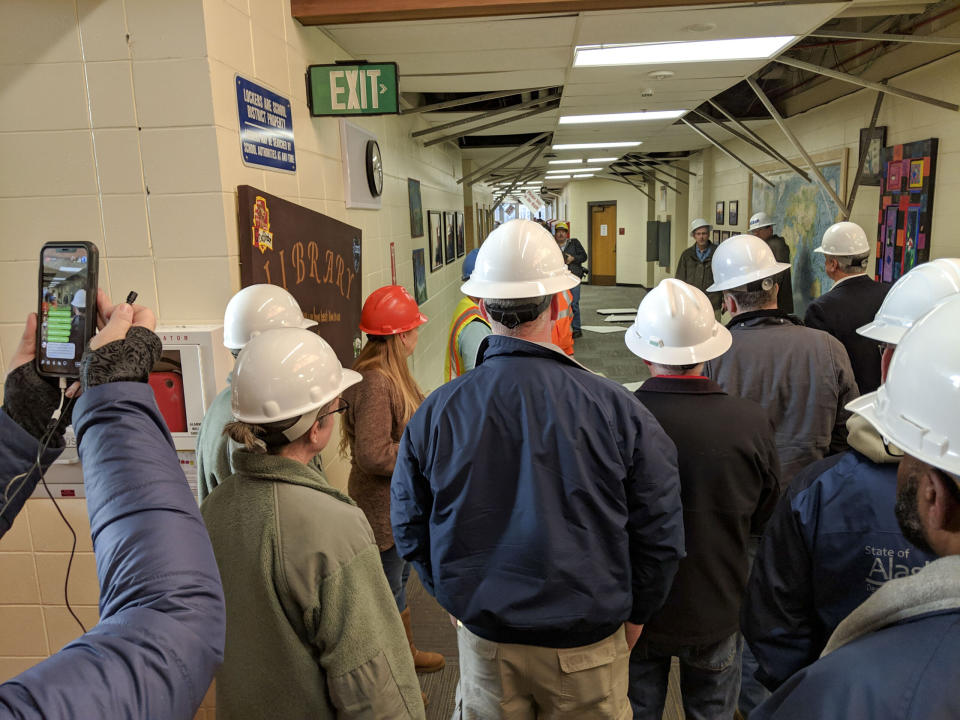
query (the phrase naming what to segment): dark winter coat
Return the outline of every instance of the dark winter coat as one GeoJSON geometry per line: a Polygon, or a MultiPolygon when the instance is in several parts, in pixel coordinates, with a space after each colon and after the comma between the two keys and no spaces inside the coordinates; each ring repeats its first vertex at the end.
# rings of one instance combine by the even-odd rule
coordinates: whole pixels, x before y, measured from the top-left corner
{"type": "Polygon", "coordinates": [[[391,486],[391,518],[398,553],[414,564],[426,589],[473,633],[492,641],[551,647],[578,647],[596,642],[615,632],[624,622],[645,623],[662,606],[685,549],[676,448],[650,413],[623,387],[587,370],[554,347],[493,334],[482,342],[475,369],[433,390],[409,422],[402,437],[391,486]]]}
{"type": "Polygon", "coordinates": [[[566,265],[571,273],[578,277],[582,278],[586,271],[583,266],[587,259],[587,252],[577,238],[569,238],[566,243],[561,249],[564,254],[572,256],[575,259],[566,265]]]}
{"type": "Polygon", "coordinates": [[[878,464],[853,450],[812,464],[795,478],[769,523],[754,564],[743,609],[743,632],[759,664],[758,679],[773,691],[789,677],[818,658],[832,632],[845,617],[887,581],[916,573],[935,558],[913,547],[904,538],[895,517],[897,463],[878,464]]]}
{"type": "Polygon", "coordinates": [[[831,290],[815,299],[808,305],[804,319],[805,325],[828,332],[839,340],[847,350],[860,392],[864,394],[876,390],[881,382],[881,358],[876,341],[857,334],[856,329],[872,321],[890,288],[888,284],[873,281],[868,275],[864,274],[846,279],[835,285],[831,290]]]}
{"type": "MultiPolygon", "coordinates": [[[[794,304],[791,273],[791,269],[786,269],[776,279],[779,284],[777,301],[779,309],[789,314],[794,313],[794,304]]],[[[790,263],[790,250],[784,238],[778,235],[772,235],[766,242],[772,251],[777,262],[790,263]]]]}
{"type": "Polygon", "coordinates": [[[717,246],[711,243],[709,247],[709,254],[705,260],[701,261],[697,254],[695,245],[689,247],[681,253],[675,274],[675,278],[694,286],[706,293],[715,311],[721,308],[722,302],[722,292],[715,292],[707,293],[705,289],[714,283],[712,268],[712,258],[717,246]]]}
{"type": "Polygon", "coordinates": [[[848,356],[842,345],[828,333],[804,327],[795,319],[778,310],[763,310],[741,313],[728,324],[733,336],[733,346],[724,355],[707,363],[705,373],[731,394],[751,399],[765,408],[774,424],[781,469],[781,491],[802,468],[822,457],[848,449],[846,421],[850,414],[844,406],[859,395],[848,356]]]}
{"type": "Polygon", "coordinates": [[[672,645],[708,645],[734,634],[739,629],[739,609],[746,585],[748,568],[747,547],[750,536],[760,534],[777,501],[779,467],[772,423],[763,408],[751,401],[729,395],[710,379],[691,377],[655,377],[646,381],[635,393],[677,445],[687,554],[681,562],[665,606],[645,625],[643,638],[672,645]]]}

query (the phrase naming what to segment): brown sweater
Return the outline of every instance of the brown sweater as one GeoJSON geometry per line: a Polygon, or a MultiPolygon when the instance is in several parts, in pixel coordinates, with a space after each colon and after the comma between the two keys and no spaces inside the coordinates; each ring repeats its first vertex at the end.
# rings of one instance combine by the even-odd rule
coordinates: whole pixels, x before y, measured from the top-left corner
{"type": "Polygon", "coordinates": [[[374,533],[376,542],[381,552],[394,546],[390,517],[390,482],[397,456],[399,443],[404,427],[401,423],[402,408],[399,394],[392,380],[379,371],[362,372],[363,381],[347,389],[343,394],[350,406],[346,413],[345,422],[355,430],[350,447],[352,459],[348,485],[349,494],[363,511],[374,533]]]}

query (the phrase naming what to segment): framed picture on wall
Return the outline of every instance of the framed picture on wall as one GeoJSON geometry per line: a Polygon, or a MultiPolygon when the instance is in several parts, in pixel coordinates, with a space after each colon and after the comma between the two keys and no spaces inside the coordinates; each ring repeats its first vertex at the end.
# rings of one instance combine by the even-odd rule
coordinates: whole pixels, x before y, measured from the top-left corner
{"type": "Polygon", "coordinates": [[[886,144],[887,126],[880,126],[873,129],[867,128],[860,129],[859,150],[858,159],[865,156],[861,180],[861,185],[879,186],[882,178],[882,151],[886,144]]]}
{"type": "Polygon", "coordinates": [[[733,201],[729,201],[728,206],[728,224],[734,226],[738,224],[738,209],[739,203],[738,199],[733,201]]]}
{"type": "Polygon", "coordinates": [[[715,225],[724,225],[725,207],[725,202],[723,201],[716,202],[715,219],[715,225]]]}
{"type": "Polygon", "coordinates": [[[720,236],[720,241],[722,242],[730,238],[731,236],[731,232],[727,231],[721,231],[720,236]]]}
{"type": "Polygon", "coordinates": [[[463,212],[458,211],[456,214],[456,257],[461,257],[465,255],[465,240],[464,217],[463,212]]]}
{"type": "Polygon", "coordinates": [[[417,304],[422,306],[428,299],[426,281],[424,251],[423,247],[412,250],[412,258],[414,282],[414,294],[417,304]]]}
{"type": "Polygon", "coordinates": [[[924,163],[923,159],[916,159],[910,161],[909,188],[922,188],[923,184],[923,173],[924,163]]]}
{"type": "Polygon", "coordinates": [[[421,194],[421,189],[419,180],[408,178],[408,198],[411,234],[413,238],[420,237],[424,235],[423,222],[423,216],[421,194]]]}
{"type": "Polygon", "coordinates": [[[712,233],[712,241],[714,244],[718,244],[720,242],[721,238],[721,231],[717,230],[713,230],[712,233]]]}
{"type": "Polygon", "coordinates": [[[456,213],[452,212],[444,212],[444,262],[447,264],[454,262],[456,258],[456,236],[457,228],[456,213]]]}
{"type": "Polygon", "coordinates": [[[427,215],[428,221],[430,265],[431,273],[443,267],[443,241],[444,237],[443,230],[443,217],[441,212],[437,211],[428,211],[427,215]]]}

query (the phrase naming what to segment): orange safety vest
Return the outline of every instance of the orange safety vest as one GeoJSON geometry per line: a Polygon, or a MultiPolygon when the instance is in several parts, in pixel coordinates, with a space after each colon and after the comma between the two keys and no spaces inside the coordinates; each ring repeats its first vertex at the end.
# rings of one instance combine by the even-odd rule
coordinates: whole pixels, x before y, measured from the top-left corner
{"type": "Polygon", "coordinates": [[[459,351],[459,337],[464,328],[472,321],[478,320],[490,327],[489,322],[480,314],[479,306],[468,297],[463,297],[455,309],[449,331],[448,346],[448,351],[446,355],[444,373],[444,382],[448,381],[463,374],[463,363],[459,351]]]}
{"type": "Polygon", "coordinates": [[[572,325],[573,315],[571,307],[573,299],[572,294],[568,289],[560,293],[560,304],[558,317],[552,328],[552,342],[563,350],[567,355],[574,355],[574,342],[572,334],[572,325]]]}

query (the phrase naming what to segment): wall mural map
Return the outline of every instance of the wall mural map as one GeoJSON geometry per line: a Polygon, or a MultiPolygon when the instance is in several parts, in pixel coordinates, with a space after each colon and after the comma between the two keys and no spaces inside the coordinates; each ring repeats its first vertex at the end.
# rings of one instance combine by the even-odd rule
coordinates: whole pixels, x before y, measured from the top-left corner
{"type": "MultiPolygon", "coordinates": [[[[832,284],[825,272],[824,263],[813,251],[820,246],[824,230],[840,219],[839,208],[815,180],[808,183],[791,171],[762,173],[775,185],[771,187],[752,176],[751,201],[751,214],[761,211],[767,212],[776,222],[773,232],[783,236],[791,251],[792,277],[794,296],[794,314],[802,318],[806,308],[812,299],[829,290],[832,284]]],[[[843,169],[841,159],[831,163],[817,164],[827,181],[842,198],[843,191],[843,169]]]]}

